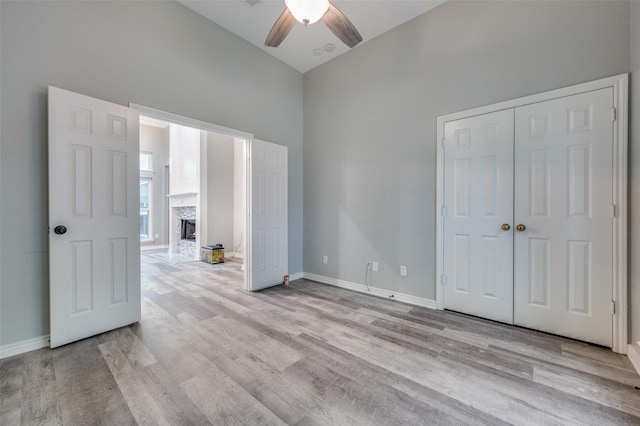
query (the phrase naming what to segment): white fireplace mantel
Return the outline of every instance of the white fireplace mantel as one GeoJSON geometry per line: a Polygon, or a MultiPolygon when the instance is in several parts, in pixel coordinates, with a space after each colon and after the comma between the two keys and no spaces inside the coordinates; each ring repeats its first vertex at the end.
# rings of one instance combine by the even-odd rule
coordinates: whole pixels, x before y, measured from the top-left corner
{"type": "Polygon", "coordinates": [[[196,206],[197,202],[197,197],[198,193],[194,192],[185,193],[171,194],[167,195],[168,199],[169,197],[171,207],[192,206],[196,206]]]}

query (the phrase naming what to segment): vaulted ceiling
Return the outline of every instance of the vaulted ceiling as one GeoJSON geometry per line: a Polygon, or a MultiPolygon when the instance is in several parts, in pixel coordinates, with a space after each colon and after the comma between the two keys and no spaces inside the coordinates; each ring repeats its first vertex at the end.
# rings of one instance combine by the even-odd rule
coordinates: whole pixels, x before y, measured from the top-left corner
{"type": "MultiPolygon", "coordinates": [[[[312,69],[350,50],[321,22],[305,26],[298,22],[278,48],[264,46],[265,38],[275,22],[286,7],[284,0],[179,0],[184,5],[251,43],[303,73],[312,69]]],[[[369,40],[426,12],[445,1],[445,0],[336,0],[331,2],[344,13],[359,31],[363,38],[363,42],[358,47],[369,40]]]]}

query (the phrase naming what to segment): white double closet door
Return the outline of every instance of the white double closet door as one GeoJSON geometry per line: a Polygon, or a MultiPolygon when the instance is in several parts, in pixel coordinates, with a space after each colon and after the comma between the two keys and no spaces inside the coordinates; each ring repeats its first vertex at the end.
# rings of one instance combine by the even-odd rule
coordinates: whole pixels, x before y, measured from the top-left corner
{"type": "Polygon", "coordinates": [[[445,123],[444,160],[444,272],[446,279],[444,290],[444,308],[608,346],[612,345],[613,237],[613,103],[613,88],[598,90],[445,123]]]}

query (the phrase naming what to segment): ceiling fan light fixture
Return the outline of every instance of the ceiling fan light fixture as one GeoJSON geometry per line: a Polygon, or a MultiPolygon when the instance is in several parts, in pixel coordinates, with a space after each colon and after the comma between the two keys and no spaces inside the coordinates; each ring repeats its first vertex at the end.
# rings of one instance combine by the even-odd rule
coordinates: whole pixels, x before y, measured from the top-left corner
{"type": "Polygon", "coordinates": [[[317,22],[327,11],[329,7],[329,0],[284,0],[287,6],[294,18],[305,25],[311,24],[317,22]]]}

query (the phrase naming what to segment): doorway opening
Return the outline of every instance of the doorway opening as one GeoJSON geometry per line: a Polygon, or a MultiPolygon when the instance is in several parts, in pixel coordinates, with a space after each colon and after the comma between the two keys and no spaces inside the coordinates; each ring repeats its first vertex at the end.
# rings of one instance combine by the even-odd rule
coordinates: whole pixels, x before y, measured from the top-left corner
{"type": "MultiPolygon", "coordinates": [[[[238,195],[246,203],[243,209],[245,251],[241,265],[246,266],[238,280],[246,290],[254,291],[280,284],[288,272],[288,201],[287,147],[255,139],[249,134],[133,104],[127,107],[50,86],[48,99],[49,123],[49,172],[50,194],[49,213],[50,227],[55,230],[49,237],[51,344],[51,348],[141,321],[141,277],[152,272],[143,270],[139,248],[141,239],[151,247],[166,227],[158,223],[154,212],[163,211],[163,207],[154,207],[154,201],[170,198],[171,217],[180,208],[195,206],[196,245],[191,260],[195,261],[200,254],[198,248],[210,238],[207,227],[210,220],[203,210],[208,208],[209,188],[227,188],[207,180],[218,176],[216,167],[209,168],[208,145],[211,132],[230,138],[242,147],[243,192],[238,195]],[[170,122],[178,133],[196,135],[192,149],[199,157],[192,167],[184,167],[184,173],[195,181],[195,190],[178,192],[172,181],[173,167],[169,167],[169,179],[164,178],[165,162],[161,160],[162,176],[156,170],[153,152],[139,149],[139,119],[140,115],[170,122]],[[154,197],[154,191],[165,186],[166,194],[154,197]],[[97,125],[100,131],[93,132],[94,121],[97,125]],[[251,243],[253,234],[257,244],[251,243]]],[[[199,277],[186,268],[179,268],[164,263],[154,274],[168,280],[169,270],[179,285],[212,284],[217,278],[207,271],[199,277]]],[[[167,254],[177,239],[177,226],[169,225],[167,254]]],[[[210,248],[211,260],[221,260],[218,244],[210,248]]],[[[191,147],[180,145],[179,154],[183,155],[191,147]]],[[[196,262],[201,270],[215,265],[196,262]]],[[[158,289],[170,293],[172,288],[158,289]]]]}
{"type": "Polygon", "coordinates": [[[220,269],[217,263],[228,263],[225,268],[245,272],[246,197],[247,192],[246,165],[246,147],[248,139],[221,133],[205,127],[170,119],[144,114],[141,110],[140,121],[140,243],[142,264],[157,261],[172,264],[180,263],[182,268],[188,267],[188,262],[211,262],[210,247],[222,248],[224,255],[216,258],[216,262],[208,266],[220,269]]]}
{"type": "MultiPolygon", "coordinates": [[[[180,144],[180,151],[176,156],[186,156],[185,151],[193,151],[189,158],[199,155],[199,160],[193,162],[194,166],[182,170],[191,186],[176,188],[170,177],[178,170],[171,164],[169,168],[169,183],[165,198],[169,199],[170,220],[168,234],[168,252],[177,252],[172,237],[176,235],[176,228],[171,225],[179,207],[196,204],[196,239],[194,259],[201,254],[200,250],[209,234],[209,228],[215,230],[218,221],[200,220],[209,216],[203,212],[209,205],[209,187],[228,191],[229,186],[221,185],[217,179],[218,172],[229,167],[230,161],[223,161],[219,164],[210,165],[211,161],[208,148],[213,142],[230,148],[229,141],[233,141],[233,166],[234,181],[243,183],[234,185],[240,191],[234,191],[234,213],[236,217],[233,227],[233,253],[237,259],[241,249],[244,272],[244,290],[255,291],[282,283],[288,271],[288,150],[285,146],[253,138],[252,134],[136,104],[129,104],[141,116],[170,123],[170,133],[173,128],[178,136],[192,140],[191,144],[180,144]],[[207,183],[207,191],[200,188],[203,181],[207,183]],[[208,161],[199,161],[207,157],[208,161]]],[[[205,245],[215,245],[221,241],[210,241],[205,245]]],[[[214,160],[224,157],[212,155],[214,160]]]]}

